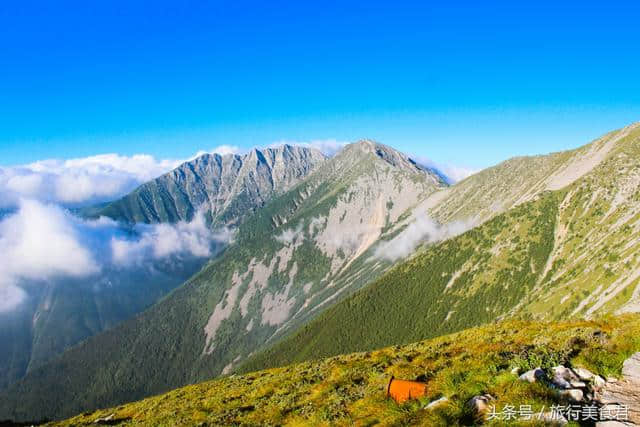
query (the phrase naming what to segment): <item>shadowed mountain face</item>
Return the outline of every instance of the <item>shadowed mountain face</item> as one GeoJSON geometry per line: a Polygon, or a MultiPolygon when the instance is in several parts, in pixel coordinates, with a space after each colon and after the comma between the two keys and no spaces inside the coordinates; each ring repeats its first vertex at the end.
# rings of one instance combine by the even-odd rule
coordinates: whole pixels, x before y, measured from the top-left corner
{"type": "Polygon", "coordinates": [[[174,170],[141,186],[130,194],[107,205],[85,212],[92,216],[107,216],[120,221],[153,223],[160,222],[176,222],[180,220],[190,220],[198,209],[205,209],[214,225],[232,225],[238,223],[261,207],[274,196],[285,192],[311,172],[326,159],[322,153],[312,148],[284,145],[276,148],[254,149],[243,155],[232,155],[206,154],[183,164],[174,170]]]}
{"type": "Polygon", "coordinates": [[[0,314],[0,370],[0,390],[18,380],[30,371],[54,359],[70,347],[87,338],[112,327],[144,310],[178,286],[201,268],[206,259],[181,260],[179,264],[156,263],[148,268],[125,269],[106,269],[98,275],[81,279],[54,280],[43,283],[36,281],[22,285],[29,295],[28,300],[14,310],[0,314]]]}

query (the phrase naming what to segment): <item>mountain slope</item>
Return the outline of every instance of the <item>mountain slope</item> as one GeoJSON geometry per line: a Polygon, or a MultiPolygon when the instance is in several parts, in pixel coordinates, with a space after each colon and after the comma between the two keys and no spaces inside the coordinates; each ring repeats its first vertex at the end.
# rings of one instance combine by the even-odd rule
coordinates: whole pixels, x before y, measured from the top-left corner
{"type": "Polygon", "coordinates": [[[281,194],[296,184],[326,159],[324,155],[316,149],[297,146],[283,145],[275,148],[255,149],[244,155],[229,154],[222,156],[218,154],[206,154],[184,164],[164,175],[142,185],[131,193],[114,202],[85,212],[92,216],[107,216],[117,220],[129,222],[176,222],[180,220],[190,220],[198,209],[206,209],[214,225],[232,225],[245,218],[268,201],[275,195],[281,194]]]}
{"type": "Polygon", "coordinates": [[[216,380],[175,390],[169,393],[119,407],[81,415],[53,425],[66,426],[95,425],[95,420],[110,417],[114,423],[125,425],[289,425],[470,425],[474,415],[466,403],[475,396],[487,393],[494,397],[492,404],[500,411],[508,405],[530,405],[534,414],[567,404],[547,386],[518,380],[512,369],[528,370],[534,364],[548,370],[557,364],[585,368],[606,378],[621,375],[622,362],[640,349],[640,320],[636,314],[606,320],[552,323],[528,322],[505,322],[472,329],[432,340],[305,363],[216,380]],[[391,376],[427,382],[427,394],[419,400],[397,405],[385,396],[391,376]],[[427,407],[442,397],[447,399],[427,407]]]}
{"type": "Polygon", "coordinates": [[[19,419],[70,415],[76,411],[131,400],[227,372],[235,365],[268,342],[272,342],[331,304],[353,292],[384,272],[391,263],[372,257],[375,244],[386,235],[388,227],[445,184],[436,173],[418,166],[403,155],[383,145],[364,141],[348,146],[333,158],[323,163],[306,179],[290,191],[272,201],[240,226],[233,245],[180,288],[136,318],[85,342],[68,352],[59,360],[36,370],[0,397],[0,415],[19,419]]]}
{"type": "Polygon", "coordinates": [[[202,259],[181,259],[179,264],[157,263],[151,266],[125,270],[105,269],[98,275],[84,279],[68,278],[45,282],[36,281],[22,284],[29,296],[26,302],[9,312],[0,313],[0,340],[3,344],[0,349],[0,390],[23,377],[28,372],[52,360],[72,346],[87,338],[112,327],[147,308],[199,270],[206,260],[202,259]]]}
{"type": "Polygon", "coordinates": [[[610,132],[588,144],[573,150],[543,155],[516,157],[489,168],[485,169],[450,187],[434,194],[417,209],[417,213],[426,214],[443,224],[458,220],[462,220],[477,225],[513,207],[531,200],[544,191],[554,191],[566,187],[590,172],[610,156],[612,151],[620,142],[631,134],[637,133],[638,122],[622,129],[610,132]]]}
{"type": "MultiPolygon", "coordinates": [[[[634,125],[614,134],[619,136],[600,161],[564,189],[542,193],[510,210],[455,238],[423,249],[411,259],[399,265],[362,291],[334,306],[294,334],[247,363],[242,369],[250,370],[318,357],[414,341],[507,317],[554,319],[639,310],[640,254],[640,126],[634,125]]],[[[597,148],[587,146],[580,150],[588,152],[597,148]]]]}

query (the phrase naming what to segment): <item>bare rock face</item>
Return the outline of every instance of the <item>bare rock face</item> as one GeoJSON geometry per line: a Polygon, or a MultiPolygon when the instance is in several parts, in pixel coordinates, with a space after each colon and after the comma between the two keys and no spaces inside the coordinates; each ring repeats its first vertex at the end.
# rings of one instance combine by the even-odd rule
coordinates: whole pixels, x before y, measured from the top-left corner
{"type": "Polygon", "coordinates": [[[612,413],[622,408],[628,409],[628,419],[624,423],[612,424],[598,423],[598,426],[613,425],[640,425],[640,352],[637,352],[624,362],[622,372],[622,380],[607,382],[602,393],[596,398],[605,406],[611,408],[612,413]]]}
{"type": "Polygon", "coordinates": [[[276,196],[283,193],[298,183],[316,169],[327,158],[316,149],[306,147],[283,145],[278,147],[262,149],[254,149],[244,155],[230,154],[225,155],[213,154],[205,154],[181,165],[170,172],[144,184],[131,193],[93,213],[96,216],[104,215],[120,221],[152,223],[190,220],[197,210],[204,210],[217,225],[234,225],[276,196]]]}

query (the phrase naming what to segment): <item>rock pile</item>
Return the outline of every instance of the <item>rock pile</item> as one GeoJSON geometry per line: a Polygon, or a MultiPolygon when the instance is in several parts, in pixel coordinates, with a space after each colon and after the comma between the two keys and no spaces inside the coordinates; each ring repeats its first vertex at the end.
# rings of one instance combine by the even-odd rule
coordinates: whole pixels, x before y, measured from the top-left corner
{"type": "Polygon", "coordinates": [[[520,375],[520,380],[530,382],[541,382],[556,390],[559,400],[570,405],[577,410],[591,408],[597,408],[598,418],[597,426],[627,426],[640,425],[640,352],[635,354],[624,362],[622,373],[622,379],[611,378],[605,379],[583,368],[571,368],[560,365],[551,369],[549,374],[540,368],[533,369],[520,375]]]}

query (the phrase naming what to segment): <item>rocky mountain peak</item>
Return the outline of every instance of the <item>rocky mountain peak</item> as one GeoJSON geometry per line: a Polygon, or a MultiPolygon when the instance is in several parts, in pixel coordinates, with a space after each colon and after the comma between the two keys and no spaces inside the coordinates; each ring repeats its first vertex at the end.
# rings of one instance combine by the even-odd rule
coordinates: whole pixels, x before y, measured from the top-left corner
{"type": "Polygon", "coordinates": [[[442,173],[432,168],[421,165],[417,162],[405,154],[387,145],[383,144],[371,139],[363,139],[348,145],[335,157],[343,159],[348,162],[356,162],[365,158],[372,158],[376,161],[381,161],[389,165],[398,170],[407,172],[413,175],[427,176],[431,182],[439,186],[448,186],[447,182],[442,173]]]}
{"type": "Polygon", "coordinates": [[[317,168],[327,158],[320,151],[309,147],[283,145],[278,147],[262,148],[255,148],[245,154],[204,154],[195,159],[184,163],[172,171],[144,184],[128,195],[98,210],[95,215],[101,215],[128,222],[173,222],[181,220],[189,220],[197,210],[205,207],[209,212],[213,222],[228,225],[235,224],[256,209],[262,206],[274,196],[283,193],[299,182],[317,168]]]}

